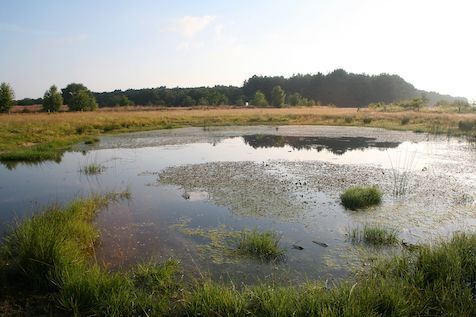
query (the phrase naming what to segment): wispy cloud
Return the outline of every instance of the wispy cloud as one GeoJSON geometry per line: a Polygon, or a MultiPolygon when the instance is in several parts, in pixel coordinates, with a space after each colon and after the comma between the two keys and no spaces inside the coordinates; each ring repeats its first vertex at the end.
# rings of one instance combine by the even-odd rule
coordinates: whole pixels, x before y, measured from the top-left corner
{"type": "Polygon", "coordinates": [[[215,17],[206,15],[207,16],[184,16],[178,19],[174,24],[172,29],[176,32],[180,33],[182,36],[190,38],[207,28],[215,19],[215,17]]]}

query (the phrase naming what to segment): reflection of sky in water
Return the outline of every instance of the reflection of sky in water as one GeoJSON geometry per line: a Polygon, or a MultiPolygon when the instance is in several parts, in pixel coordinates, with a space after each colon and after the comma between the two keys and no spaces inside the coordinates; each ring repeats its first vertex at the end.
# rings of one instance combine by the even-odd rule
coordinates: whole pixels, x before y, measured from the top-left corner
{"type": "MultiPolygon", "coordinates": [[[[318,146],[319,150],[315,148],[298,148],[295,143],[290,145],[285,142],[278,147],[260,147],[256,142],[251,147],[243,137],[230,137],[214,143],[208,142],[140,148],[118,148],[95,150],[82,154],[78,152],[67,152],[60,163],[48,162],[32,166],[20,164],[12,171],[0,165],[0,234],[4,233],[8,224],[16,217],[26,216],[51,203],[65,203],[78,196],[96,192],[120,191],[129,188],[134,196],[132,201],[114,206],[99,216],[98,222],[106,227],[103,245],[110,249],[103,249],[106,259],[133,262],[137,257],[158,256],[180,256],[185,267],[197,265],[206,270],[216,270],[213,266],[197,259],[196,246],[190,240],[169,228],[183,216],[191,217],[193,226],[216,226],[224,224],[238,230],[244,227],[263,226],[286,232],[283,243],[288,249],[289,259],[286,265],[279,267],[284,270],[294,267],[309,268],[317,266],[320,260],[315,255],[309,259],[309,254],[292,250],[291,245],[297,241],[307,249],[314,250],[323,258],[337,251],[331,247],[343,242],[343,238],[335,239],[336,232],[325,233],[306,225],[284,223],[271,219],[257,219],[231,215],[226,208],[216,206],[206,201],[207,193],[190,193],[189,199],[184,199],[182,192],[171,186],[146,186],[156,181],[156,175],[144,172],[157,172],[169,166],[224,161],[255,161],[278,160],[301,161],[315,160],[343,164],[362,164],[387,168],[393,167],[419,169],[439,164],[458,164],[467,159],[467,146],[456,139],[446,142],[392,143],[389,148],[372,145],[336,152],[332,147],[332,140],[327,139],[325,146],[318,146]],[[95,176],[86,176],[79,173],[81,167],[90,163],[98,163],[106,166],[105,173],[95,176]],[[330,247],[326,249],[312,244],[312,237],[326,240],[330,247]]],[[[228,265],[222,267],[253,275],[255,269],[270,275],[272,268],[228,265]]],[[[326,227],[329,221],[340,221],[344,225],[334,228],[341,237],[347,218],[342,212],[322,221],[321,225],[326,227]]],[[[330,267],[326,273],[333,273],[330,267]]]]}

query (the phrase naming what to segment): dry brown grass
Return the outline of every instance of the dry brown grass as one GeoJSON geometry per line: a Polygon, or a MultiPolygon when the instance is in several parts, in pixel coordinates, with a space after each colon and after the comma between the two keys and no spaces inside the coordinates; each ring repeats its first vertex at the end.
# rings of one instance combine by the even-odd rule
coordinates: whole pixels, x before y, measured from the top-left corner
{"type": "Polygon", "coordinates": [[[294,108],[238,108],[234,107],[204,108],[196,107],[192,108],[177,108],[155,109],[133,108],[134,111],[115,108],[107,108],[94,112],[64,112],[52,114],[44,113],[17,113],[0,115],[0,160],[36,160],[46,158],[50,155],[37,155],[39,151],[43,154],[60,153],[75,142],[105,133],[116,133],[130,131],[161,129],[190,126],[263,125],[287,125],[291,124],[314,125],[338,125],[378,127],[391,129],[438,133],[459,134],[468,133],[458,130],[458,121],[476,121],[476,114],[413,112],[382,112],[353,108],[312,107],[294,108]],[[409,116],[410,121],[402,126],[401,119],[409,116]],[[24,155],[24,151],[29,151],[28,155],[24,155]]]}

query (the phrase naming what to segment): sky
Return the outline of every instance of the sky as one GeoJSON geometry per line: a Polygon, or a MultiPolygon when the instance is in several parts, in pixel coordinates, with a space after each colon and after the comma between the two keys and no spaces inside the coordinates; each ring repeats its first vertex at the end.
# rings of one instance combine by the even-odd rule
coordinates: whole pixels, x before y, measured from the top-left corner
{"type": "Polygon", "coordinates": [[[298,73],[326,73],[338,68],[357,73],[376,74],[385,73],[398,74],[417,88],[476,99],[476,1],[470,0],[431,1],[423,0],[253,0],[220,1],[102,0],[65,1],[61,0],[0,0],[0,82],[9,82],[12,86],[18,99],[27,97],[40,98],[46,89],[54,83],[61,88],[72,82],[81,82],[94,91],[165,86],[170,87],[184,87],[224,85],[242,85],[243,81],[255,74],[291,76],[298,73]]]}

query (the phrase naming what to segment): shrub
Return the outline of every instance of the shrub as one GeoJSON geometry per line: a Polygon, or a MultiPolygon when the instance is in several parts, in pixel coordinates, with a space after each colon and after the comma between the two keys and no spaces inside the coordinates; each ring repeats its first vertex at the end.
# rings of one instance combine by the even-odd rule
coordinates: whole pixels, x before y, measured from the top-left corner
{"type": "Polygon", "coordinates": [[[401,118],[401,125],[405,125],[409,123],[410,121],[410,117],[406,116],[405,116],[401,118]]]}
{"type": "Polygon", "coordinates": [[[372,121],[372,119],[367,117],[363,118],[363,123],[366,124],[370,124],[372,121]]]}
{"type": "Polygon", "coordinates": [[[349,124],[353,122],[353,117],[347,116],[344,118],[345,123],[348,123],[349,124]]]}
{"type": "Polygon", "coordinates": [[[464,132],[471,131],[474,127],[476,125],[474,121],[459,121],[458,124],[458,128],[462,131],[466,131],[464,132]]]}
{"type": "Polygon", "coordinates": [[[380,204],[382,195],[382,193],[377,187],[373,186],[355,186],[346,190],[340,197],[341,201],[345,208],[349,209],[354,210],[380,204]]]}

